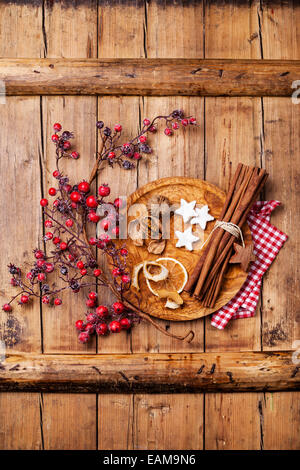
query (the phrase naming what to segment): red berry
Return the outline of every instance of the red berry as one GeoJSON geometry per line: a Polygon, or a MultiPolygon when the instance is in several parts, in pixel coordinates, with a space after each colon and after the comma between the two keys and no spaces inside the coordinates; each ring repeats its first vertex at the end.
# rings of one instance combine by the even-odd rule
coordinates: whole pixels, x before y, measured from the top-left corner
{"type": "Polygon", "coordinates": [[[101,227],[104,228],[102,229],[106,231],[108,230],[110,226],[110,222],[106,219],[103,219],[101,222],[101,227]]]}
{"type": "Polygon", "coordinates": [[[53,126],[53,127],[55,131],[59,131],[63,128],[62,127],[60,123],[55,123],[53,126]]]}
{"type": "Polygon", "coordinates": [[[95,322],[95,318],[93,313],[88,313],[90,314],[87,314],[86,318],[89,323],[93,323],[95,322]]]}
{"type": "Polygon", "coordinates": [[[179,129],[179,125],[178,122],[174,122],[173,124],[172,122],[172,128],[175,130],[179,129]]]}
{"type": "Polygon", "coordinates": [[[42,259],[40,259],[36,262],[37,266],[37,267],[42,268],[44,267],[45,263],[46,262],[42,259]]]}
{"type": "Polygon", "coordinates": [[[73,220],[71,219],[67,219],[65,223],[67,227],[72,227],[73,225],[73,220]]]}
{"type": "Polygon", "coordinates": [[[40,200],[40,204],[42,207],[46,207],[48,204],[48,200],[44,198],[40,200]]]}
{"type": "Polygon", "coordinates": [[[46,277],[44,273],[39,273],[38,276],[37,275],[39,281],[41,281],[45,280],[46,277]]]}
{"type": "Polygon", "coordinates": [[[142,158],[141,154],[138,152],[134,152],[133,156],[134,158],[134,159],[138,160],[142,158]]]}
{"type": "Polygon", "coordinates": [[[51,263],[45,263],[45,268],[47,273],[49,273],[53,272],[54,268],[54,265],[51,263]]]}
{"type": "Polygon", "coordinates": [[[78,337],[79,341],[82,343],[87,343],[89,341],[89,337],[90,337],[88,332],[81,332],[78,337]]]}
{"type": "Polygon", "coordinates": [[[95,307],[95,301],[91,299],[87,299],[86,301],[86,305],[88,308],[92,308],[95,307]]]}
{"type": "Polygon", "coordinates": [[[87,270],[84,268],[80,270],[81,275],[84,276],[87,274],[87,270]]]}
{"type": "Polygon", "coordinates": [[[35,250],[35,258],[38,259],[42,259],[44,258],[44,254],[41,250],[37,250],[36,252],[35,250]]]}
{"type": "Polygon", "coordinates": [[[32,273],[30,272],[29,271],[26,275],[27,280],[28,279],[32,279],[33,277],[32,273]]]}
{"type": "Polygon", "coordinates": [[[91,300],[96,300],[97,298],[97,293],[93,291],[88,294],[88,295],[91,300]]]}
{"type": "Polygon", "coordinates": [[[78,187],[79,191],[81,191],[85,193],[88,193],[90,189],[90,186],[88,182],[84,181],[80,182],[82,183],[79,183],[78,187]]]}
{"type": "Polygon", "coordinates": [[[155,126],[151,126],[149,129],[150,132],[152,133],[156,133],[157,132],[157,128],[155,126]]]}
{"type": "Polygon", "coordinates": [[[128,254],[128,250],[124,248],[123,247],[120,251],[120,254],[123,256],[127,256],[128,254]]]}
{"type": "Polygon", "coordinates": [[[197,124],[197,122],[196,118],[192,117],[189,119],[189,123],[193,125],[197,124]]]}
{"type": "Polygon", "coordinates": [[[106,306],[100,305],[102,306],[98,306],[96,310],[96,314],[100,317],[104,318],[108,316],[109,314],[108,308],[106,306]]]}
{"type": "Polygon", "coordinates": [[[183,126],[187,126],[189,123],[188,119],[182,119],[181,123],[182,123],[183,126]]]}
{"type": "Polygon", "coordinates": [[[120,322],[116,321],[112,321],[111,323],[110,321],[109,328],[112,333],[119,333],[121,331],[121,327],[120,322]]]}
{"type": "Polygon", "coordinates": [[[56,244],[60,243],[61,239],[59,237],[55,237],[53,238],[53,242],[56,246],[56,244]]]}
{"type": "Polygon", "coordinates": [[[77,264],[77,268],[79,269],[83,269],[84,267],[84,263],[82,261],[78,261],[77,264]]]}
{"type": "Polygon", "coordinates": [[[57,134],[53,134],[51,138],[53,142],[57,142],[59,140],[59,136],[57,134]]]}
{"type": "Polygon", "coordinates": [[[94,237],[90,237],[89,240],[89,244],[94,246],[95,245],[97,244],[97,239],[94,237]]]}
{"type": "Polygon", "coordinates": [[[63,149],[65,150],[69,150],[71,148],[71,144],[70,141],[65,141],[63,144],[63,149]]]}
{"type": "Polygon", "coordinates": [[[117,226],[112,229],[112,234],[117,237],[119,236],[119,227],[117,226]]]}
{"type": "Polygon", "coordinates": [[[62,251],[66,250],[68,246],[67,243],[63,242],[60,243],[60,248],[62,251]]]}
{"type": "Polygon", "coordinates": [[[75,209],[77,208],[77,203],[73,202],[72,201],[71,206],[74,210],[75,209]]]}
{"type": "Polygon", "coordinates": [[[99,335],[103,335],[107,334],[108,330],[108,327],[106,323],[101,323],[96,326],[96,333],[99,335]]]}
{"type": "Polygon", "coordinates": [[[113,305],[114,312],[117,314],[119,314],[123,313],[123,312],[125,308],[124,304],[121,302],[115,302],[113,305]]]}
{"type": "Polygon", "coordinates": [[[81,330],[83,328],[83,324],[84,324],[83,320],[77,320],[75,324],[76,329],[81,330]]]}
{"type": "Polygon", "coordinates": [[[127,318],[122,318],[120,321],[121,328],[125,330],[127,330],[131,327],[131,323],[129,319],[127,318]]]}
{"type": "Polygon", "coordinates": [[[121,277],[122,282],[125,283],[125,284],[130,282],[130,276],[125,274],[121,277]]]}
{"type": "Polygon", "coordinates": [[[59,171],[57,170],[56,169],[53,173],[53,177],[56,178],[58,178],[60,175],[59,171]]]}
{"type": "Polygon", "coordinates": [[[100,216],[95,213],[97,212],[91,211],[90,211],[88,215],[89,220],[92,222],[96,223],[100,220],[100,216]]]}
{"type": "MultiPolygon", "coordinates": [[[[123,206],[123,200],[120,198],[116,198],[114,201],[114,206],[119,209],[120,208],[123,206]]],[[[115,216],[112,213],[113,217],[115,216]]]]}
{"type": "Polygon", "coordinates": [[[103,197],[107,197],[110,193],[110,189],[109,186],[105,185],[101,185],[98,190],[99,195],[103,197]]]}
{"type": "Polygon", "coordinates": [[[70,199],[74,202],[79,202],[81,200],[81,196],[79,192],[77,191],[73,191],[70,195],[70,199]]]}
{"type": "Polygon", "coordinates": [[[150,124],[150,120],[146,118],[143,120],[143,124],[146,126],[149,126],[150,124]]]}
{"type": "Polygon", "coordinates": [[[139,138],[139,142],[141,143],[145,143],[147,141],[147,137],[145,135],[141,135],[139,138]]]}
{"type": "Polygon", "coordinates": [[[50,300],[48,296],[43,296],[42,301],[44,304],[49,304],[50,300]]]}
{"type": "Polygon", "coordinates": [[[51,220],[45,220],[45,227],[50,228],[54,225],[53,224],[51,220]]]}
{"type": "Polygon", "coordinates": [[[170,128],[166,128],[164,131],[165,135],[167,136],[171,136],[173,132],[172,131],[170,128]]]}
{"type": "Polygon", "coordinates": [[[17,280],[16,282],[15,278],[11,278],[10,282],[12,286],[16,286],[17,284],[17,280]]]}
{"type": "Polygon", "coordinates": [[[120,268],[114,268],[112,271],[112,275],[115,277],[119,276],[121,273],[119,269],[120,268]]]}
{"type": "Polygon", "coordinates": [[[77,159],[81,156],[80,155],[77,151],[74,151],[71,153],[71,157],[74,159],[77,159]]]}
{"type": "Polygon", "coordinates": [[[89,196],[86,200],[86,205],[91,208],[96,208],[98,204],[96,197],[93,195],[91,196],[89,196]]]}
{"type": "Polygon", "coordinates": [[[2,310],[6,312],[8,312],[12,311],[12,309],[11,305],[7,304],[5,304],[2,306],[2,310]]]}
{"type": "Polygon", "coordinates": [[[122,130],[122,126],[120,124],[116,124],[114,127],[114,130],[117,132],[121,132],[122,130]]]}
{"type": "Polygon", "coordinates": [[[59,200],[56,199],[53,203],[53,206],[57,207],[59,204],[59,200]]]}
{"type": "Polygon", "coordinates": [[[87,323],[85,326],[85,331],[90,332],[88,333],[93,333],[94,331],[94,325],[91,323],[87,323]]]}
{"type": "Polygon", "coordinates": [[[63,190],[67,192],[68,193],[72,190],[72,186],[69,184],[64,184],[63,186],[63,190]]]}
{"type": "Polygon", "coordinates": [[[78,159],[80,156],[78,152],[75,151],[71,153],[71,157],[75,159],[73,160],[78,160],[78,159]]]}
{"type": "Polygon", "coordinates": [[[51,240],[53,237],[53,233],[51,232],[47,232],[45,236],[47,240],[51,240]]]}
{"type": "Polygon", "coordinates": [[[97,277],[101,275],[102,273],[103,272],[99,269],[95,269],[94,272],[94,276],[97,277]]]}
{"type": "Polygon", "coordinates": [[[20,301],[22,304],[26,304],[29,300],[29,296],[27,295],[22,295],[20,299],[20,301]]]}
{"type": "Polygon", "coordinates": [[[115,152],[112,151],[108,153],[108,158],[110,159],[114,159],[116,155],[115,152]]]}
{"type": "Polygon", "coordinates": [[[55,196],[57,191],[56,190],[56,189],[52,187],[50,188],[49,189],[49,195],[54,196],[55,196]]]}
{"type": "Polygon", "coordinates": [[[70,261],[74,261],[75,258],[74,257],[72,254],[69,254],[68,257],[70,261]]]}
{"type": "Polygon", "coordinates": [[[54,303],[57,307],[58,306],[62,304],[62,300],[60,298],[56,298],[54,301],[54,303]]]}

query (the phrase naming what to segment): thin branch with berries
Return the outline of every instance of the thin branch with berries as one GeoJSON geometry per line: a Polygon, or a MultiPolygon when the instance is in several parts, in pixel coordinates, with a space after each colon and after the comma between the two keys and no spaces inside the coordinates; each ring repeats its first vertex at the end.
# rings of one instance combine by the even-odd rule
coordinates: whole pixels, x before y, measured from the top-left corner
{"type": "Polygon", "coordinates": [[[101,184],[96,195],[91,192],[91,185],[105,163],[112,167],[117,165],[126,170],[132,170],[143,155],[150,155],[152,151],[147,138],[148,134],[157,132],[159,122],[165,122],[165,135],[170,136],[182,126],[196,125],[196,119],[192,117],[185,117],[182,111],[176,110],[166,116],[157,116],[153,120],[145,119],[139,134],[126,143],[120,144],[122,133],[122,125],[116,124],[113,129],[106,127],[102,120],[96,123],[100,136],[100,148],[96,155],[96,161],[89,178],[72,185],[69,178],[64,174],[60,167],[61,162],[67,158],[77,160],[80,156],[78,152],[72,149],[71,140],[74,136],[72,132],[62,130],[61,124],[54,123],[54,133],[51,138],[55,145],[56,165],[53,175],[57,183],[56,187],[51,187],[48,192],[51,197],[56,197],[52,205],[47,198],[42,198],[40,204],[43,210],[44,224],[47,230],[42,241],[46,244],[46,252],[37,248],[32,251],[34,259],[28,271],[23,275],[21,268],[11,263],[8,267],[11,276],[11,285],[20,289],[2,308],[7,313],[12,312],[12,305],[16,300],[21,305],[27,304],[35,298],[41,299],[42,303],[59,307],[62,303],[61,294],[67,289],[77,294],[83,289],[89,289],[86,305],[88,310],[85,314],[85,319],[78,320],[75,325],[79,333],[79,341],[86,344],[94,333],[101,336],[128,330],[143,318],[164,334],[178,339],[192,341],[194,334],[191,330],[184,336],[174,335],[162,327],[147,314],[127,300],[124,295],[130,288],[131,280],[127,265],[128,250],[125,245],[121,247],[114,241],[119,238],[119,227],[123,205],[122,199],[118,198],[109,203],[106,198],[111,194],[108,184],[101,184]],[[100,305],[97,287],[108,287],[117,299],[111,306],[100,305]],[[97,249],[108,257],[111,271],[108,275],[100,266],[97,258],[97,249]],[[99,224],[101,228],[100,235],[87,238],[88,224],[99,224]],[[55,281],[50,279],[56,271],[55,281]],[[58,279],[62,285],[57,286],[58,279]]]}

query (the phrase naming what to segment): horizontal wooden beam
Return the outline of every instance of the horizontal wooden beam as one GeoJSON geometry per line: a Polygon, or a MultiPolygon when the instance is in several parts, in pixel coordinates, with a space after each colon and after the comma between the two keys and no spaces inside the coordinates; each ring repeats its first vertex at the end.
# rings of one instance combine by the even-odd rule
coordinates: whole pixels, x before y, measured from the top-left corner
{"type": "Polygon", "coordinates": [[[5,85],[7,95],[137,95],[164,96],[170,95],[205,96],[274,96],[289,97],[293,94],[292,83],[300,78],[300,61],[280,60],[243,60],[209,59],[31,59],[0,59],[0,79],[5,85]]]}
{"type": "Polygon", "coordinates": [[[65,392],[133,393],[144,392],[148,393],[179,392],[215,392],[268,391],[291,390],[300,389],[300,368],[292,362],[292,352],[226,352],[222,353],[173,354],[84,355],[8,354],[0,363],[0,391],[65,392]]]}

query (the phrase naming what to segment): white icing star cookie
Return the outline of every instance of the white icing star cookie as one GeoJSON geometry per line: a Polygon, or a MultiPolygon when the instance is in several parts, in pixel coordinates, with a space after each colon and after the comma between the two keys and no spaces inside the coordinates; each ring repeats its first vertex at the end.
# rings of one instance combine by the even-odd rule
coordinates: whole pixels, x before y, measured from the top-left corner
{"type": "Polygon", "coordinates": [[[175,209],[175,214],[181,215],[183,218],[184,223],[188,222],[192,216],[193,217],[196,216],[196,213],[194,209],[196,202],[196,201],[189,202],[189,203],[183,199],[181,199],[181,206],[176,211],[175,209]]]}
{"type": "Polygon", "coordinates": [[[192,251],[193,249],[192,244],[200,239],[199,238],[199,237],[193,235],[192,232],[192,227],[187,228],[184,232],[176,231],[175,232],[176,237],[180,240],[176,243],[176,247],[185,247],[187,250],[192,251]]]}
{"type": "Polygon", "coordinates": [[[196,214],[196,217],[192,218],[191,223],[192,224],[199,224],[202,230],[205,230],[207,222],[214,220],[214,218],[212,215],[208,214],[209,210],[208,205],[204,205],[206,206],[201,207],[201,209],[196,208],[195,210],[196,214]]]}

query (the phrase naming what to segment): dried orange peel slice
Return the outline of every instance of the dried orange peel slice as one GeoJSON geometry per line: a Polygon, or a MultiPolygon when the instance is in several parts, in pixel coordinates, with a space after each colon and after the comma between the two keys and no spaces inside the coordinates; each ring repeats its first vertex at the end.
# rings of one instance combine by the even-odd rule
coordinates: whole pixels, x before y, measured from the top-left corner
{"type": "Polygon", "coordinates": [[[153,261],[144,261],[134,266],[132,277],[132,286],[136,288],[138,291],[140,290],[139,285],[138,278],[140,270],[143,269],[143,273],[145,277],[146,280],[151,280],[155,282],[163,281],[163,280],[167,279],[169,272],[167,268],[157,262],[153,261]],[[151,266],[156,266],[160,268],[160,272],[156,274],[151,274],[148,269],[149,264],[151,266]]]}

